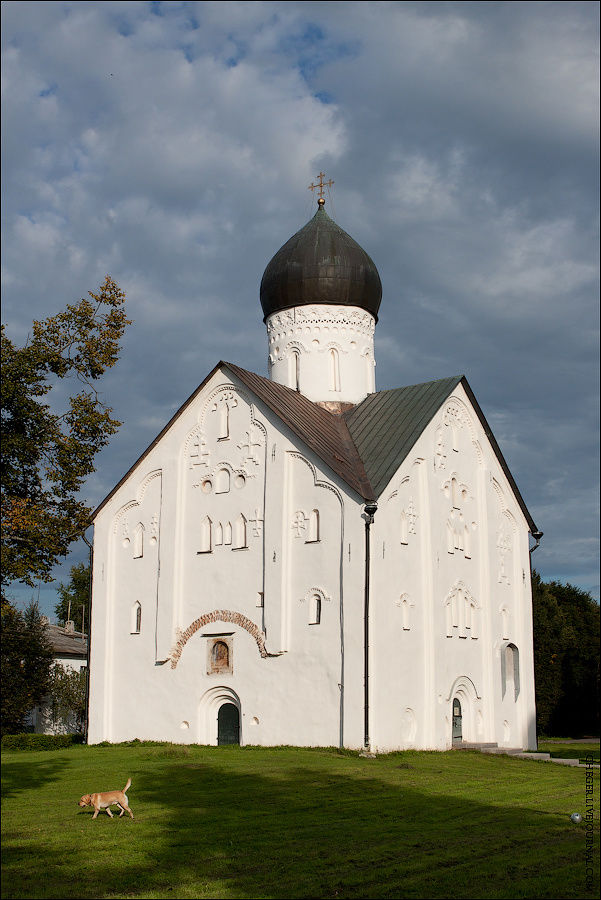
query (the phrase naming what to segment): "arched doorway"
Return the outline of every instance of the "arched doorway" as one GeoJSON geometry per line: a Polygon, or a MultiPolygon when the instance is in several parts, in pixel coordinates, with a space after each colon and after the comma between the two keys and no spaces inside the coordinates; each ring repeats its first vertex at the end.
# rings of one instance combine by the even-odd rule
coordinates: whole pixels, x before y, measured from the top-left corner
{"type": "Polygon", "coordinates": [[[236,744],[240,744],[240,719],[238,707],[231,703],[224,703],[219,707],[217,719],[217,745],[236,744]]]}
{"type": "Polygon", "coordinates": [[[462,716],[462,712],[460,700],[456,697],[454,697],[452,705],[452,741],[454,744],[461,743],[463,739],[462,716]]]}

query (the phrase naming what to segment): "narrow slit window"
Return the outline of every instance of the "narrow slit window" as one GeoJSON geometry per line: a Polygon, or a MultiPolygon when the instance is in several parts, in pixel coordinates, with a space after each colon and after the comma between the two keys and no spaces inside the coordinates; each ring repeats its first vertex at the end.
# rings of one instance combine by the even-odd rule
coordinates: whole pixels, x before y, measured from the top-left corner
{"type": "Polygon", "coordinates": [[[134,558],[142,558],[144,549],[144,527],[142,523],[138,523],[135,529],[134,534],[134,558]]]}
{"type": "Polygon", "coordinates": [[[306,543],[316,542],[320,541],[320,515],[318,509],[313,509],[309,516],[309,524],[308,535],[306,543]]]}
{"type": "Polygon", "coordinates": [[[338,392],[341,390],[340,385],[340,372],[338,351],[332,348],[329,352],[330,374],[330,390],[334,392],[338,392]]]}
{"type": "Polygon", "coordinates": [[[141,625],[142,613],[141,604],[137,601],[132,608],[131,627],[131,634],[139,634],[141,630],[141,625]]]}
{"type": "Polygon", "coordinates": [[[300,389],[300,355],[298,350],[294,349],[291,353],[289,358],[290,376],[290,385],[294,390],[299,391],[300,389]]]}
{"type": "Polygon", "coordinates": [[[234,549],[243,549],[247,547],[247,521],[244,515],[240,514],[236,520],[235,525],[234,549]]]}
{"type": "Polygon", "coordinates": [[[207,516],[201,521],[200,532],[200,548],[198,553],[208,553],[212,552],[212,520],[207,516]]]}

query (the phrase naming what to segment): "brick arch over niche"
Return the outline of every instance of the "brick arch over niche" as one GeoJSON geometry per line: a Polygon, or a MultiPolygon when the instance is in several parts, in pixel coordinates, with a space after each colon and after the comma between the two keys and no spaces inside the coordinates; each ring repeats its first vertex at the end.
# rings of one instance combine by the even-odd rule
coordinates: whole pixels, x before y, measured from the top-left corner
{"type": "Polygon", "coordinates": [[[184,648],[189,639],[200,629],[211,623],[218,622],[232,623],[247,631],[257,644],[261,657],[266,658],[272,655],[266,649],[263,635],[258,626],[245,616],[238,612],[229,610],[217,610],[197,618],[185,631],[180,634],[170,655],[171,661],[171,668],[176,668],[184,648]]]}

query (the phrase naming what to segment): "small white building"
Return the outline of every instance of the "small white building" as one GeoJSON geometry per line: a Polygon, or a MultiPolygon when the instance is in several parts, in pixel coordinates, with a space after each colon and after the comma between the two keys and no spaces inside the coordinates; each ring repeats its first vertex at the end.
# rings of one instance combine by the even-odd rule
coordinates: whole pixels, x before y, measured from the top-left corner
{"type": "Polygon", "coordinates": [[[377,752],[411,748],[447,749],[460,740],[531,749],[536,746],[529,534],[540,537],[465,376],[379,392],[375,392],[373,338],[381,296],[380,278],[371,258],[327,216],[321,200],[315,217],[275,255],[262,277],[261,298],[268,338],[269,379],[222,361],[217,365],[99,507],[95,515],[89,740],[117,742],[137,738],[187,743],[365,747],[377,752]]]}
{"type": "MultiPolygon", "coordinates": [[[[48,638],[52,646],[53,652],[53,663],[58,663],[66,670],[80,672],[87,668],[87,634],[75,631],[74,621],[67,621],[64,626],[51,624],[47,618],[43,617],[48,638]]],[[[64,734],[77,733],[80,728],[75,716],[71,713],[67,718],[55,717],[51,696],[48,696],[42,705],[34,707],[28,715],[26,722],[27,730],[37,733],[46,734],[64,734]]]]}

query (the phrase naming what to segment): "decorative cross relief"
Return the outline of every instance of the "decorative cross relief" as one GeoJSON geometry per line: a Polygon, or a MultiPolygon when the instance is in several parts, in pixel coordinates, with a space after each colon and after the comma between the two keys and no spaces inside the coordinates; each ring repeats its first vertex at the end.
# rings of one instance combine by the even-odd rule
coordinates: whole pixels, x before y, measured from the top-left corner
{"type": "Polygon", "coordinates": [[[510,585],[510,579],[505,568],[506,560],[505,558],[512,548],[512,541],[510,535],[503,531],[503,527],[499,527],[496,545],[498,552],[498,583],[510,585]]]}
{"type": "Polygon", "coordinates": [[[211,408],[211,411],[216,411],[219,415],[219,435],[218,440],[227,440],[230,436],[230,410],[237,407],[238,402],[232,391],[224,391],[221,395],[215,402],[211,408]]]}
{"type": "Polygon", "coordinates": [[[406,545],[408,544],[408,535],[411,534],[415,535],[417,532],[416,527],[416,523],[418,516],[413,499],[414,498],[410,498],[406,509],[401,510],[400,522],[401,536],[401,544],[406,545]]]}
{"type": "Polygon", "coordinates": [[[415,507],[414,503],[413,498],[410,498],[408,506],[406,511],[408,523],[408,530],[409,534],[416,534],[416,521],[418,517],[415,507]]]}
{"type": "Polygon", "coordinates": [[[200,432],[194,436],[190,451],[190,468],[197,466],[208,466],[210,455],[210,453],[207,448],[208,444],[205,436],[203,432],[200,432]]]}
{"type": "MultiPolygon", "coordinates": [[[[468,485],[460,483],[455,474],[443,484],[442,488],[447,498],[451,500],[451,510],[447,522],[447,552],[452,555],[456,550],[463,552],[465,558],[471,558],[470,525],[466,520],[462,511],[465,501],[470,497],[468,485]]],[[[473,523],[471,527],[475,528],[477,524],[473,523]]]]}
{"type": "Polygon", "coordinates": [[[159,518],[158,514],[154,514],[150,521],[150,544],[157,544],[158,535],[159,523],[159,518]]]}
{"type": "Polygon", "coordinates": [[[299,510],[294,514],[292,524],[292,528],[295,533],[295,537],[301,537],[306,530],[308,519],[303,511],[299,510]]]}
{"type": "Polygon", "coordinates": [[[440,470],[446,468],[446,458],[447,460],[446,447],[442,427],[439,427],[436,432],[436,439],[434,461],[434,466],[435,470],[440,470]]]}
{"type": "Polygon", "coordinates": [[[261,536],[264,519],[261,516],[260,512],[258,508],[256,508],[254,514],[254,518],[250,518],[249,522],[252,526],[253,536],[257,537],[261,536]]]}
{"type": "Polygon", "coordinates": [[[453,509],[459,510],[464,502],[469,496],[469,488],[464,484],[459,482],[456,476],[452,475],[453,476],[443,484],[443,489],[447,498],[451,499],[453,509]]]}
{"type": "Polygon", "coordinates": [[[130,539],[129,528],[126,520],[123,525],[122,534],[122,541],[123,547],[127,547],[130,543],[130,539]]]}
{"type": "Polygon", "coordinates": [[[238,444],[238,448],[244,451],[242,465],[245,466],[249,463],[259,466],[259,460],[254,448],[259,448],[263,446],[261,440],[257,438],[255,431],[251,426],[249,430],[245,432],[246,434],[247,440],[238,444]]]}

